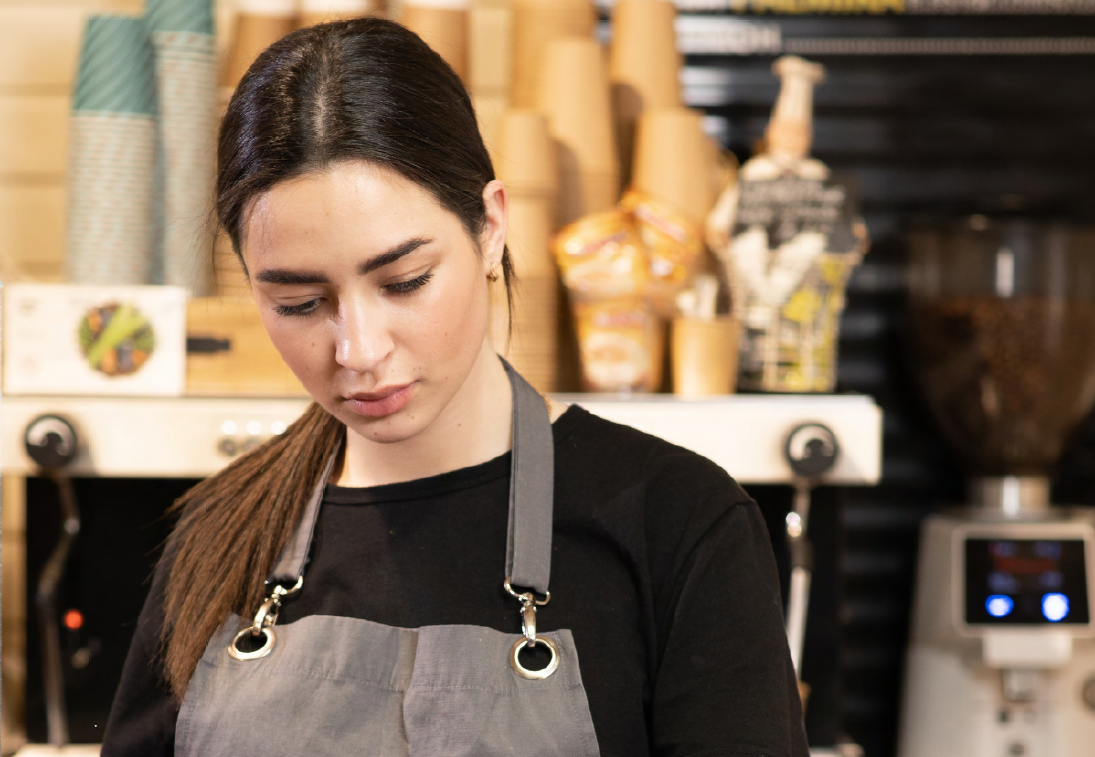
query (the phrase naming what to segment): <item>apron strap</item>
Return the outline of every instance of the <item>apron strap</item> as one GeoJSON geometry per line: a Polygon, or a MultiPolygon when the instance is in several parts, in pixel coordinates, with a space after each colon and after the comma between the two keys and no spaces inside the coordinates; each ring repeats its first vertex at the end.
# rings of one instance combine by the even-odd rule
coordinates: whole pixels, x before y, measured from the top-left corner
{"type": "MultiPolygon", "coordinates": [[[[512,450],[505,576],[515,585],[547,594],[549,584],[553,519],[554,471],[554,445],[552,429],[546,405],[540,394],[503,359],[503,364],[510,382],[513,396],[512,450]]],[[[325,489],[342,445],[341,440],[325,465],[292,539],[284,546],[270,575],[269,584],[291,589],[303,575],[325,489]]]]}
{"type": "Polygon", "coordinates": [[[291,540],[284,546],[270,575],[268,582],[270,586],[280,585],[286,589],[292,589],[303,575],[305,566],[310,550],[325,488],[337,461],[342,445],[341,439],[325,464],[307,505],[302,515],[300,524],[291,540]]]}
{"type": "Polygon", "coordinates": [[[533,589],[542,594],[547,594],[550,574],[553,519],[554,479],[554,443],[550,417],[543,397],[503,359],[503,364],[509,377],[513,395],[512,448],[506,568],[506,576],[514,585],[533,589]]]}

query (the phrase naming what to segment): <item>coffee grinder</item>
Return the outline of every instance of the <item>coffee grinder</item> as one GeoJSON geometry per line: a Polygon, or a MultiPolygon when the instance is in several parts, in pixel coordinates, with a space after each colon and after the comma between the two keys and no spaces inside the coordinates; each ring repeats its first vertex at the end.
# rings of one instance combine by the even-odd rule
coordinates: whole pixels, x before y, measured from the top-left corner
{"type": "Polygon", "coordinates": [[[910,334],[917,368],[931,411],[971,472],[968,506],[928,517],[923,525],[902,708],[898,757],[1078,757],[1095,754],[1095,510],[1051,505],[1049,475],[1067,440],[1095,403],[1095,232],[1019,219],[997,220],[976,216],[956,223],[915,233],[910,240],[910,334]]]}

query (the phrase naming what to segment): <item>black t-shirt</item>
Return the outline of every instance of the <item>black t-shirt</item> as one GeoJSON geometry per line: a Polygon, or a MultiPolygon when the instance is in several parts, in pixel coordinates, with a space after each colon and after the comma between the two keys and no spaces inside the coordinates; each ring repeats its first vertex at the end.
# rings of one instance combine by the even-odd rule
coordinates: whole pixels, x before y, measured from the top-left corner
{"type": "MultiPolygon", "coordinates": [[[[601,753],[604,757],[750,755],[773,757],[807,756],[798,695],[785,636],[777,573],[766,529],[757,507],[724,471],[705,458],[633,429],[606,421],[573,405],[553,425],[555,445],[555,500],[550,603],[538,611],[539,630],[571,629],[601,753]]],[[[405,628],[442,624],[472,624],[520,634],[519,603],[504,591],[510,457],[508,453],[482,464],[424,479],[368,488],[327,487],[302,592],[283,606],[278,624],[317,614],[360,618],[405,628]]],[[[177,711],[166,690],[156,649],[163,620],[163,563],[140,619],[105,735],[103,757],[172,755],[177,711]]],[[[290,716],[278,716],[282,727],[308,727],[290,716]]]]}

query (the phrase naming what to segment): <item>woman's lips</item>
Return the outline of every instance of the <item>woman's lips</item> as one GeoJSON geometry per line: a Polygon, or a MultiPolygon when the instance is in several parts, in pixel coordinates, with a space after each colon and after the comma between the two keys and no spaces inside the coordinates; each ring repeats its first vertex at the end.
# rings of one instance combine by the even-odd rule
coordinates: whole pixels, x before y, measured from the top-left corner
{"type": "Polygon", "coordinates": [[[374,418],[384,417],[398,412],[406,406],[413,397],[416,384],[414,382],[402,386],[392,387],[369,393],[358,393],[345,398],[346,405],[356,413],[365,417],[374,418]]]}

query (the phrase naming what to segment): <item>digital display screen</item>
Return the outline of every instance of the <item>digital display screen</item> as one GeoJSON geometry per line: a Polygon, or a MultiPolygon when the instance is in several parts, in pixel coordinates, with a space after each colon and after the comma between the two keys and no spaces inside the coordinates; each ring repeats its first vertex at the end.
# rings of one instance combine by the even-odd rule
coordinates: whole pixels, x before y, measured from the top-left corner
{"type": "Polygon", "coordinates": [[[1036,624],[1088,624],[1090,620],[1083,540],[970,539],[965,539],[965,619],[967,624],[987,625],[1036,624]]]}

